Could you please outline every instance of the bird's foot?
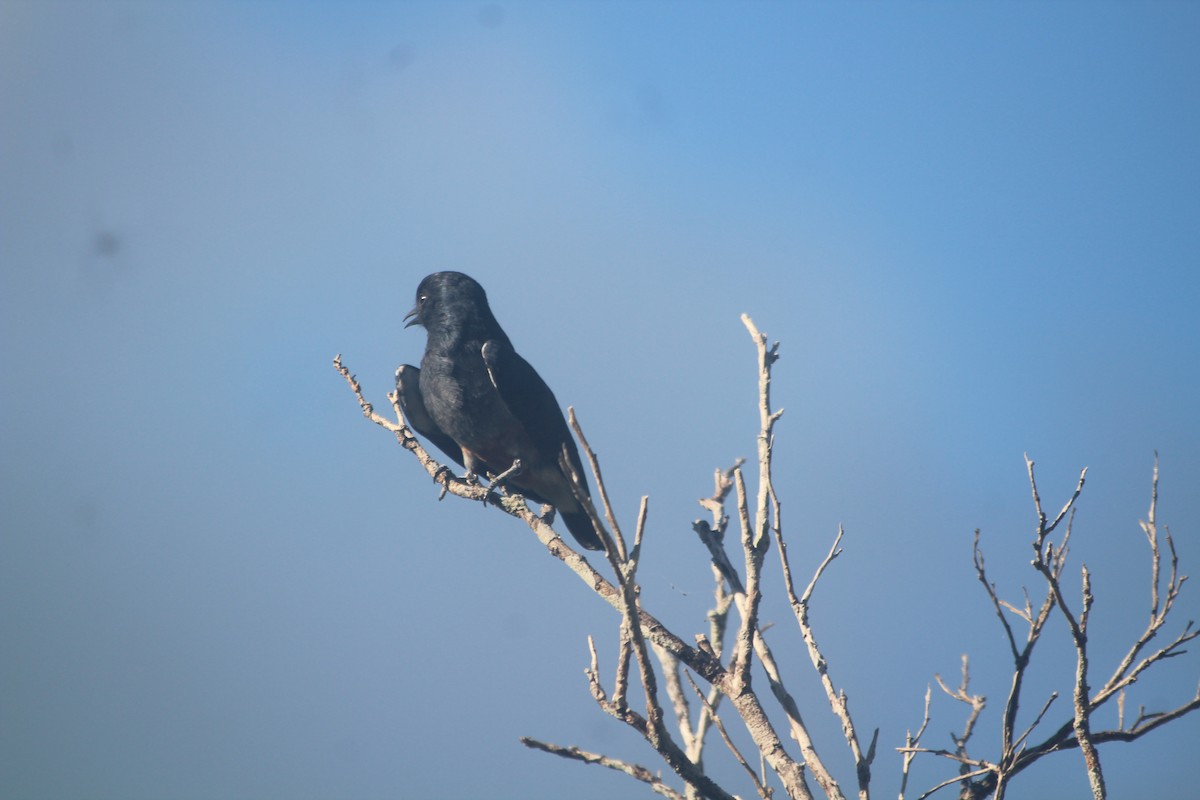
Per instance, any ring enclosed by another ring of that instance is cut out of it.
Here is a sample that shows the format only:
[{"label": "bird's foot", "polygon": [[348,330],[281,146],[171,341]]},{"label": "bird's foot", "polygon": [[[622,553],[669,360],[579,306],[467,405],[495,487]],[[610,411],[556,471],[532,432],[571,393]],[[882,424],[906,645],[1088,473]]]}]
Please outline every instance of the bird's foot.
[{"label": "bird's foot", "polygon": [[[406,424],[399,429],[398,435],[401,446],[410,451],[414,449],[420,443],[414,434],[413,430]],[[437,475],[435,474],[434,479],[437,480]],[[444,465],[441,469],[447,469]]]},{"label": "bird's foot", "polygon": [[442,487],[438,499],[440,502],[444,498],[448,490],[449,482],[455,477],[452,471],[445,465],[440,465],[431,478]]}]

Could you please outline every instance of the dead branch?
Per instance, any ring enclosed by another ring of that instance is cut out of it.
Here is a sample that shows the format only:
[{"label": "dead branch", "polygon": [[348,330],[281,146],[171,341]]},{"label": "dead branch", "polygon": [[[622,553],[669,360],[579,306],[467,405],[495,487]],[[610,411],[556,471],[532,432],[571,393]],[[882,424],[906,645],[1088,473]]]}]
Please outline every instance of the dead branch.
[{"label": "dead branch", "polygon": [[[765,555],[775,539],[785,590],[812,665],[853,759],[859,800],[869,800],[878,729],[864,749],[850,711],[847,692],[836,685],[810,619],[810,602],[820,579],[841,553],[842,529],[801,594],[797,594],[782,525],[782,506],[772,480],[774,428],[783,411],[770,408],[771,373],[780,353],[744,314],[741,320],[756,344],[758,373],[757,483],[752,501],[741,459],[730,470],[716,472],[714,494],[700,501],[713,521],[697,520],[692,527],[711,557],[715,601],[708,615],[708,632],[688,644],[642,607],[637,574],[648,517],[648,498],[641,499],[631,546],[624,537],[596,456],[571,408],[568,417],[596,482],[603,519],[565,456],[560,462],[605,548],[613,579],[606,578],[552,529],[553,510],[546,506],[541,517],[506,487],[498,491],[459,477],[431,457],[407,426],[396,391],[388,394],[395,420],[377,413],[338,356],[333,364],[351,388],[365,417],[394,435],[398,443],[413,454],[437,485],[439,499],[449,494],[481,502],[522,520],[552,554],[619,613],[620,625],[612,694],[603,687],[595,641],[589,636],[588,688],[600,709],[637,731],[686,785],[682,794],[642,765],[523,737],[526,747],[620,771],[667,798],[734,798],[705,772],[703,756],[706,733],[714,727],[763,800],[772,797],[768,769],[791,800],[811,800],[808,773],[830,800],[845,800],[841,786],[822,759],[766,638],[761,620]],[[1032,460],[1025,458],[1036,519],[1033,566],[1045,583],[1046,594],[1036,606],[1026,591],[1023,605],[1003,600],[987,573],[978,530],[973,545],[973,565],[1002,629],[1013,664],[1012,678],[1000,723],[999,759],[992,761],[972,756],[968,750],[987,700],[970,692],[968,662],[963,656],[961,685],[953,689],[934,676],[943,693],[970,708],[961,732],[953,735],[954,750],[926,747],[921,743],[930,723],[931,688],[927,687],[922,723],[901,748],[901,800],[908,788],[911,764],[919,753],[953,762],[957,773],[923,793],[921,798],[958,783],[962,800],[1003,799],[1012,778],[1049,753],[1079,747],[1096,800],[1107,796],[1097,747],[1110,741],[1132,741],[1200,707],[1200,693],[1170,711],[1149,713],[1142,707],[1130,725],[1125,716],[1126,690],[1157,663],[1183,654],[1185,644],[1200,635],[1191,622],[1155,650],[1150,643],[1161,633],[1186,581],[1169,530],[1160,535],[1157,518],[1158,465],[1156,456],[1150,509],[1141,526],[1150,550],[1149,621],[1099,690],[1090,688],[1089,624],[1095,600],[1090,572],[1082,565],[1078,612],[1066,598],[1063,577],[1076,509],[1088,472],[1083,469],[1073,493],[1052,519],[1044,512]],[[1031,743],[1058,696],[1053,692],[1023,731],[1016,727],[1026,673],[1048,621],[1055,610],[1064,619],[1076,653],[1072,714],[1041,740]],[[787,751],[757,691],[755,665],[759,665],[801,754],[797,759]],[[759,770],[734,742],[725,724],[737,714],[758,751]],[[1119,716],[1114,730],[1092,730],[1094,711],[1116,696]],[[669,729],[660,696],[660,677],[675,723],[680,744]],[[730,497],[734,505],[738,537],[727,537]],[[645,710],[631,708],[631,686],[636,680]],[[736,607],[740,623],[727,644],[729,613]],[[701,703],[694,714],[682,681],[689,683]],[[741,546],[741,558],[731,558],[725,546],[732,540]],[[1024,638],[1008,615],[1026,623]],[[1061,542],[1050,539],[1065,521]]]},{"label": "dead branch", "polygon": [[575,746],[565,747],[541,741],[528,737],[520,737],[521,743],[527,747],[562,757],[580,761],[584,763],[600,765],[623,773],[650,786],[656,793],[671,800],[686,800],[683,796],[662,782],[661,777],[645,767],[606,756],[585,751]]},{"label": "dead branch", "polygon": [[899,794],[899,800],[905,800],[905,793],[907,789],[911,765],[918,751],[917,749],[930,721],[931,686],[927,685],[924,701],[924,709],[922,722],[915,735],[910,730],[906,731],[905,747],[900,750],[902,757],[901,782]]},{"label": "dead branch", "polygon": [[[1177,556],[1169,537],[1164,537],[1170,554],[1170,570],[1164,570],[1156,517],[1158,472],[1156,456],[1148,517],[1140,525],[1149,545],[1151,565],[1150,612],[1146,629],[1138,636],[1105,684],[1093,693],[1089,685],[1088,625],[1095,600],[1091,575],[1086,566],[1081,567],[1081,604],[1077,614],[1066,600],[1062,580],[1076,507],[1087,474],[1084,469],[1072,494],[1052,521],[1043,511],[1032,460],[1025,458],[1037,520],[1033,541],[1035,556],[1031,564],[1046,582],[1046,595],[1036,613],[1027,592],[1022,607],[1002,600],[987,575],[977,530],[973,550],[974,568],[1005,634],[1014,663],[1012,683],[1001,723],[1001,755],[995,764],[967,757],[964,737],[954,752],[921,748],[917,739],[900,749],[906,759],[921,751],[959,763],[959,777],[935,786],[930,793],[955,781],[963,782],[960,797],[972,800],[987,797],[1003,800],[1009,782],[1026,768],[1051,753],[1080,748],[1094,799],[1101,800],[1107,793],[1097,747],[1108,742],[1131,741],[1200,707],[1200,694],[1169,711],[1146,714],[1142,709],[1131,726],[1126,727],[1124,691],[1154,664],[1183,653],[1182,646],[1200,634],[1189,620],[1179,634],[1155,651],[1148,653],[1148,644],[1163,627],[1187,577],[1178,572]],[[1050,614],[1057,609],[1066,623],[1076,654],[1076,668],[1072,688],[1072,715],[1037,744],[1029,744],[1035,729],[1042,723],[1059,694],[1053,692],[1024,731],[1016,735],[1015,724],[1024,676]],[[1118,720],[1116,729],[1093,731],[1091,721],[1095,710],[1115,696],[1118,700]],[[1018,616],[1028,627],[1024,643],[1020,643],[1005,612]],[[1065,519],[1067,528],[1057,546],[1048,537]],[[962,692],[942,687],[944,692],[966,703],[965,678]],[[974,712],[964,733],[970,732],[978,713]],[[907,776],[907,761],[901,774]]]},{"label": "dead branch", "polygon": [[739,764],[748,774],[752,781],[759,796],[764,800],[770,800],[772,792],[749,764],[729,736],[719,715],[689,673],[688,681],[703,705],[708,716],[716,726],[723,740]]},{"label": "dead branch", "polygon": [[1057,556],[1050,545],[1045,545],[1048,535],[1069,512],[1073,521],[1075,503],[1081,493],[1087,470],[1082,470],[1075,491],[1052,523],[1048,524],[1041,508],[1034,471],[1034,462],[1026,456],[1026,464],[1039,521],[1034,543],[1036,555],[1032,566],[1044,576],[1057,607],[1067,624],[1077,655],[1076,675],[1073,690],[1073,731],[1082,753],[1094,800],[1105,800],[1107,794],[1099,754],[1091,737],[1090,717],[1093,710],[1088,681],[1089,659],[1087,644],[1087,626],[1094,599],[1091,589],[1090,575],[1085,564],[1082,568],[1082,607],[1078,618],[1072,611],[1063,594],[1060,578],[1068,539],[1072,528],[1070,520]]}]

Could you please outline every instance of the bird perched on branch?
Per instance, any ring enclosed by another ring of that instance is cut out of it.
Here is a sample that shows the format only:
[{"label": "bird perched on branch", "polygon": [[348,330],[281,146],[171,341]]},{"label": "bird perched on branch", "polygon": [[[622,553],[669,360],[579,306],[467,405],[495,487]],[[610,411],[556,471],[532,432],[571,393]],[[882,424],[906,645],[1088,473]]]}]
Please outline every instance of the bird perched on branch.
[{"label": "bird perched on branch", "polygon": [[578,451],[553,392],[529,363],[517,352],[491,312],[483,286],[467,275],[450,271],[430,274],[419,284],[415,307],[405,316],[406,326],[419,325],[427,330],[427,343],[420,369],[405,364],[396,374],[401,407],[411,426],[472,475],[491,477],[493,486],[506,484],[533,501],[554,506],[576,540],[587,549],[600,550],[604,548],[588,516],[572,492],[571,482],[558,461],[564,449],[586,494],[587,485]]}]

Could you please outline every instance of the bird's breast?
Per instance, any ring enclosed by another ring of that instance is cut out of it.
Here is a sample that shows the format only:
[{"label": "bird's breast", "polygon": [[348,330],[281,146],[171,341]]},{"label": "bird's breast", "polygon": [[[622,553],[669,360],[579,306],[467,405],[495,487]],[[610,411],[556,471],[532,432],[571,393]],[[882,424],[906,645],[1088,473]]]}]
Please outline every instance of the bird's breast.
[{"label": "bird's breast", "polygon": [[429,415],[444,432],[463,448],[478,456],[495,472],[506,470],[516,457],[530,458],[535,451],[526,429],[512,414],[492,383],[480,353],[480,347],[463,348],[451,353],[426,353],[422,363],[420,378],[421,393]]}]

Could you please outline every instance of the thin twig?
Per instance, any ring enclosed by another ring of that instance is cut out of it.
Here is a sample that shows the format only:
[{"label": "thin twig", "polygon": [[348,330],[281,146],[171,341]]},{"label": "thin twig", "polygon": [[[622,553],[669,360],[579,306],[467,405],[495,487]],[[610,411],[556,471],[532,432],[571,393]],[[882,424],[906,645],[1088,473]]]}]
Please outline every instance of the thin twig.
[{"label": "thin twig", "polygon": [[598,490],[609,526],[618,548],[619,559],[622,563],[627,560],[625,543],[610,502],[600,469],[599,462],[595,453],[590,446],[579,424],[573,407],[568,407],[568,418],[571,426],[586,455],[591,470],[596,479]]},{"label": "thin twig", "polygon": [[1072,611],[1063,594],[1060,579],[1062,561],[1072,526],[1068,523],[1067,532],[1056,554],[1044,544],[1048,535],[1073,508],[1083,486],[1087,469],[1082,470],[1076,490],[1052,523],[1048,524],[1041,508],[1032,461],[1026,455],[1027,469],[1039,522],[1035,535],[1034,546],[1037,553],[1033,565],[1044,577],[1060,612],[1067,624],[1076,652],[1076,672],[1073,692],[1074,704],[1073,730],[1082,753],[1094,800],[1105,800],[1107,793],[1098,751],[1091,739],[1090,719],[1092,710],[1088,680],[1089,657],[1087,645],[1087,624],[1094,599],[1091,589],[1090,575],[1086,567],[1082,567],[1082,607],[1078,618]]},{"label": "thin twig", "polygon": [[921,739],[930,722],[931,685],[927,685],[924,700],[924,708],[922,721],[915,735],[910,730],[906,731],[905,744],[905,749],[901,749],[902,756],[901,785],[899,793],[899,800],[904,800],[910,773],[911,766],[916,754],[915,748],[919,747]]},{"label": "thin twig", "polygon": [[653,791],[669,800],[684,800],[684,796],[664,783],[660,776],[643,766],[583,750],[575,746],[565,747],[541,741],[528,737],[521,737],[520,741],[525,746],[565,758],[606,767],[623,773],[650,786]]},{"label": "thin twig", "polygon": [[955,777],[947,779],[936,785],[919,796],[916,800],[925,800],[932,795],[941,789],[959,782],[966,782],[973,778],[988,774],[994,771],[988,766],[963,773]]},{"label": "thin twig", "polygon": [[780,531],[776,531],[776,535],[786,593],[809,654],[812,663],[817,672],[831,709],[841,724],[843,735],[854,759],[860,799],[865,800],[869,794],[870,766],[874,756],[869,747],[866,754],[861,748],[846,693],[837,689],[830,674],[828,662],[821,650],[809,617],[810,602],[818,581],[832,562],[842,553],[840,543],[844,535],[844,530],[841,526],[826,556],[818,566],[801,596],[797,596],[785,542]]}]

